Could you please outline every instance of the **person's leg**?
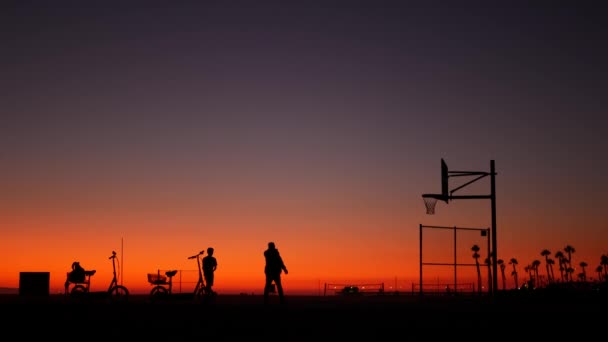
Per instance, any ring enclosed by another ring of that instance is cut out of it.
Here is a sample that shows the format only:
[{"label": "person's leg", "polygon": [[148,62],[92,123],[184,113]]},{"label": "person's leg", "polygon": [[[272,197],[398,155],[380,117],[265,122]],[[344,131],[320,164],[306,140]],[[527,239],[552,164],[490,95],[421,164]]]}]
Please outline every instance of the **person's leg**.
[{"label": "person's leg", "polygon": [[284,301],[284,297],[282,285],[281,280],[280,274],[279,276],[275,277],[274,281],[277,288],[277,290],[280,302],[283,303]]},{"label": "person's leg", "polygon": [[212,289],[214,282],[214,278],[212,273],[207,273],[209,274],[205,274],[205,283],[207,291],[207,294],[211,294],[212,293]]},{"label": "person's leg", "polygon": [[271,277],[267,275],[266,278],[264,289],[264,301],[265,303],[268,302],[269,294],[269,290],[272,285],[272,277]]}]

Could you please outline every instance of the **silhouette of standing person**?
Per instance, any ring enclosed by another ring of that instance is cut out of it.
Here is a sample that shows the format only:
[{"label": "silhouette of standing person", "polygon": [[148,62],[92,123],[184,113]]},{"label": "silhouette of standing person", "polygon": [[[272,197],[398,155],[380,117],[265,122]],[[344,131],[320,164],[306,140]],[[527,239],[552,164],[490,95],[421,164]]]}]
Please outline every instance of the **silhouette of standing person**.
[{"label": "silhouette of standing person", "polygon": [[272,284],[274,283],[278,292],[279,299],[281,303],[284,303],[284,296],[281,279],[281,274],[283,271],[288,275],[288,271],[277,248],[276,247],[274,242],[268,242],[268,249],[264,250],[265,264],[265,269],[264,269],[266,280],[264,290],[264,302],[267,303],[269,299],[269,293],[271,292]]},{"label": "silhouette of standing person", "polygon": [[214,273],[217,268],[217,259],[213,256],[214,252],[214,248],[210,247],[207,250],[207,255],[202,260],[203,276],[204,274],[206,288],[207,290],[207,294],[214,294],[212,288],[214,284]]}]

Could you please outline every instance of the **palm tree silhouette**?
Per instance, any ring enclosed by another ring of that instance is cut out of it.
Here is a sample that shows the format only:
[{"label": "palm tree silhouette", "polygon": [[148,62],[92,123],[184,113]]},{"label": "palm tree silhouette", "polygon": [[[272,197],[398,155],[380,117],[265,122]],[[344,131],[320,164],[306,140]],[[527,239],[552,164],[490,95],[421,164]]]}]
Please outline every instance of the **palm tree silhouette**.
[{"label": "palm tree silhouette", "polygon": [[478,253],[480,249],[480,247],[476,244],[471,247],[471,250],[474,252],[472,256],[475,260],[476,270],[477,270],[478,288],[478,293],[481,294],[481,276],[479,263],[479,259],[480,255]]},{"label": "palm tree silhouette", "polygon": [[555,263],[554,259],[548,258],[546,261],[549,267],[550,273],[550,283],[553,283],[554,281],[554,277],[553,266]]},{"label": "palm tree silhouette", "polygon": [[595,270],[598,276],[598,281],[600,282],[602,281],[604,268],[602,265],[598,265]]},{"label": "palm tree silhouette", "polygon": [[539,275],[538,267],[540,266],[541,262],[538,260],[534,260],[532,263],[532,274],[534,275],[534,279],[532,281],[532,287],[535,288],[539,286],[540,286]]},{"label": "palm tree silhouette", "polygon": [[555,254],[555,256],[558,260],[560,273],[561,281],[564,282],[564,275],[565,265],[564,267],[565,260],[565,256],[562,251],[557,251]]},{"label": "palm tree silhouette", "polygon": [[519,289],[517,273],[516,266],[518,263],[517,259],[515,258],[511,258],[509,262],[509,264],[511,264],[513,268],[513,270],[511,274],[514,278],[515,285],[515,289]]},{"label": "palm tree silhouette", "polygon": [[551,255],[551,254],[550,250],[546,249],[545,249],[541,251],[541,256],[545,256],[545,260],[547,275],[548,282],[551,283],[553,282],[552,271],[551,266],[549,262],[549,255]]},{"label": "palm tree silhouette", "polygon": [[566,245],[564,248],[564,250],[567,254],[568,255],[567,262],[568,266],[567,269],[566,269],[569,276],[569,281],[572,281],[572,276],[570,275],[574,272],[574,268],[572,266],[572,253],[576,252],[574,247],[570,245]]},{"label": "palm tree silhouette", "polygon": [[575,270],[573,267],[569,266],[568,266],[565,271],[566,275],[567,274],[566,278],[568,279],[568,282],[572,282],[573,280],[573,274]]},{"label": "palm tree silhouette", "polygon": [[502,283],[503,287],[503,291],[506,290],[506,283],[505,270],[506,266],[503,259],[499,259],[498,258],[497,263],[499,266],[501,271]]},{"label": "palm tree silhouette", "polygon": [[524,267],[525,274],[528,275],[529,279],[528,280],[525,276],[524,279],[524,287],[530,287],[530,284],[531,286],[533,276],[531,270],[532,270],[532,266],[529,264]]},{"label": "palm tree silhouette", "polygon": [[603,275],[603,279],[604,281],[608,281],[608,256],[607,254],[603,254],[601,257],[600,265],[603,267],[604,274]]},{"label": "palm tree silhouette", "polygon": [[579,265],[582,269],[581,274],[580,272],[580,277],[581,281],[586,282],[586,267],[589,265],[586,262],[582,261],[579,264]]}]

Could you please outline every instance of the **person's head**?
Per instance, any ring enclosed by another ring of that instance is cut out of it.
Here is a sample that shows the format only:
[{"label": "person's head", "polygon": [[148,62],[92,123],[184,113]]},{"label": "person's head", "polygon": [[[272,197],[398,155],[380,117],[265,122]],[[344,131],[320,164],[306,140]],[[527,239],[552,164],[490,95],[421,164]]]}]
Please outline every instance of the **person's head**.
[{"label": "person's head", "polygon": [[208,247],[207,250],[207,254],[209,255],[213,255],[214,252],[214,248],[210,247]]},{"label": "person's head", "polygon": [[269,242],[268,244],[268,248],[271,249],[275,249],[276,247],[275,248],[275,243],[273,242]]}]

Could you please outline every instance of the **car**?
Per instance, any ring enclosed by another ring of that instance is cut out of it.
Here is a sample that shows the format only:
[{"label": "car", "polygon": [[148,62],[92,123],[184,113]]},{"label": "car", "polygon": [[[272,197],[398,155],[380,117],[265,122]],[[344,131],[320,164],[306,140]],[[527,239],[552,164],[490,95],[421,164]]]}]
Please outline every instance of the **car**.
[{"label": "car", "polygon": [[358,287],[356,286],[348,285],[350,286],[345,286],[340,292],[340,294],[345,295],[357,295],[361,294]]}]

